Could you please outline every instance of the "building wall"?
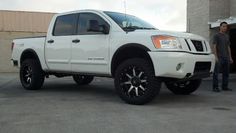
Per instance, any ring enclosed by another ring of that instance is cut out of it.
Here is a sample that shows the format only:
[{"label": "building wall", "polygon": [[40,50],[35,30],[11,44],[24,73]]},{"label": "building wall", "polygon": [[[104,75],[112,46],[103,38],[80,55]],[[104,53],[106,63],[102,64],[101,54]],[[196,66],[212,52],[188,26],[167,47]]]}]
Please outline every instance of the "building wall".
[{"label": "building wall", "polygon": [[232,16],[236,17],[236,0],[230,0],[230,16]]},{"label": "building wall", "polygon": [[29,32],[45,32],[47,31],[47,27],[49,24],[51,19],[54,14],[55,13],[47,13],[33,12],[15,11],[0,11],[0,31],[10,31]]},{"label": "building wall", "polygon": [[45,33],[41,33],[25,32],[0,32],[0,72],[16,72],[19,70],[15,68],[11,65],[10,59],[11,61],[11,43],[14,38],[26,37],[33,36],[38,36],[47,34]]},{"label": "building wall", "polygon": [[219,19],[224,19],[230,17],[230,0],[210,0],[210,6],[208,6],[210,10],[209,21],[211,22],[215,21]]},{"label": "building wall", "polygon": [[193,33],[198,34],[206,38],[211,44],[212,38],[212,36],[219,30],[218,28],[210,29],[209,30],[209,26],[208,22],[215,22],[219,19],[225,19],[230,17],[231,16],[236,16],[236,0],[187,0],[187,25],[188,31]]},{"label": "building wall", "polygon": [[206,38],[207,40],[209,37],[209,26],[207,22],[209,21],[209,0],[187,0],[187,31],[192,33],[200,35]]},{"label": "building wall", "polygon": [[19,70],[12,66],[10,61],[11,57],[11,44],[13,39],[16,38],[46,35],[47,29],[51,19],[54,14],[55,13],[47,13],[33,12],[13,11],[1,11],[0,9],[0,72],[16,72]]}]

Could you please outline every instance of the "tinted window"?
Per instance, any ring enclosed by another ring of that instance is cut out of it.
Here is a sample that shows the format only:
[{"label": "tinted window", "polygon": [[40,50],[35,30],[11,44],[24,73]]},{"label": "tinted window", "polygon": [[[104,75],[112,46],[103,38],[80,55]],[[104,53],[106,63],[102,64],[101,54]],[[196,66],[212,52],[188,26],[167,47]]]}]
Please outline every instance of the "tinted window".
[{"label": "tinted window", "polygon": [[95,14],[91,13],[82,13],[80,14],[79,15],[78,30],[78,34],[101,34],[101,32],[91,31],[90,28],[97,29],[99,31],[101,31],[102,30],[104,25],[106,25],[108,28],[109,26],[106,22],[105,20],[104,20],[99,16]]},{"label": "tinted window", "polygon": [[72,35],[76,33],[76,27],[77,15],[75,14],[71,14],[69,15],[65,15],[57,17],[54,29],[53,35],[58,36],[68,35]]},{"label": "tinted window", "polygon": [[129,30],[143,29],[146,30],[155,30],[156,28],[150,24],[134,16],[126,14],[113,12],[103,12],[106,14],[118,24],[122,29],[126,31]]}]

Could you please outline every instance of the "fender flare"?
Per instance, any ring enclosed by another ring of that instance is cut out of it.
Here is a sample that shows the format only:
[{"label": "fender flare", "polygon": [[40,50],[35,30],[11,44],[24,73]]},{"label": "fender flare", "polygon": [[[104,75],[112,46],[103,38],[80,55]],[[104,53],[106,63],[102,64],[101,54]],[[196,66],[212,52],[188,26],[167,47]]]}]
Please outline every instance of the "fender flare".
[{"label": "fender flare", "polygon": [[133,47],[137,48],[142,49],[142,50],[147,52],[152,50],[149,49],[149,48],[142,44],[136,43],[127,43],[129,44],[125,44],[118,48],[114,54],[113,54],[111,62],[111,70],[110,68],[112,76],[114,72],[114,67],[116,66],[114,66],[116,59],[119,57],[117,57],[120,52],[121,51],[128,48],[135,48]]},{"label": "fender flare", "polygon": [[33,54],[33,57],[31,58],[36,58],[36,59],[42,68],[40,60],[36,52],[32,49],[27,49],[23,51],[20,58],[20,65],[21,65],[25,56],[27,56],[28,53]]}]

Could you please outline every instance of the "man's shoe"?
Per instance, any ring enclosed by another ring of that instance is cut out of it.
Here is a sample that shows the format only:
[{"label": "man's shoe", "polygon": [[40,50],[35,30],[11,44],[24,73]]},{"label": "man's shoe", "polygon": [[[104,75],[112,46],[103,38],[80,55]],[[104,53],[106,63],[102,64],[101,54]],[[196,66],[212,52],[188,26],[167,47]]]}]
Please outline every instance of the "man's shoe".
[{"label": "man's shoe", "polygon": [[232,89],[228,88],[222,88],[223,91],[232,91]]},{"label": "man's shoe", "polygon": [[217,86],[216,88],[213,88],[213,92],[220,92],[220,90]]}]

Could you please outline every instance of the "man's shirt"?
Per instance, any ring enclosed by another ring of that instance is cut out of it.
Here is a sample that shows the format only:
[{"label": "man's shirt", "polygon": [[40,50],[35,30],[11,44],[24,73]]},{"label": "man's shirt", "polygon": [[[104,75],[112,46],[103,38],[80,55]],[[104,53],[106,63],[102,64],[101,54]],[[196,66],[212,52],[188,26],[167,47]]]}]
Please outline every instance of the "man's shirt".
[{"label": "man's shirt", "polygon": [[229,54],[228,47],[230,46],[230,42],[229,37],[227,34],[223,33],[218,33],[214,35],[213,40],[213,45],[216,45],[216,47],[218,58],[220,57],[224,57],[229,58]]}]

